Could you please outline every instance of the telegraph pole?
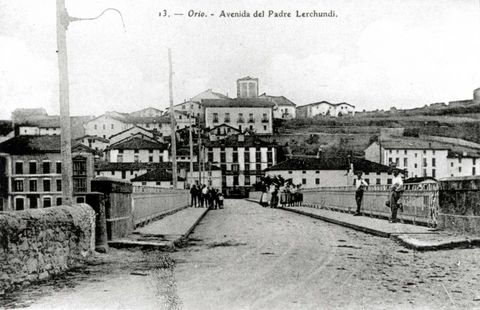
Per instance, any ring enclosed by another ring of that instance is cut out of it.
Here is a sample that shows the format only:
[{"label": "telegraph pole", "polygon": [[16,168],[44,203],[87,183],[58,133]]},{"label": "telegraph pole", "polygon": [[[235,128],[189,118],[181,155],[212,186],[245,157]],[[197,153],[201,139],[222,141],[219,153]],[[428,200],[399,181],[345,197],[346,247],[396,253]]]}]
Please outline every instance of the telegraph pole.
[{"label": "telegraph pole", "polygon": [[171,51],[169,47],[168,51],[169,69],[169,92],[170,106],[171,128],[172,132],[171,133],[172,156],[172,168],[173,188],[177,190],[177,173],[176,150],[176,131],[175,118],[173,106],[173,79],[172,62]]},{"label": "telegraph pole", "polygon": [[201,187],[202,183],[202,177],[201,160],[201,129],[199,125],[198,128],[198,156],[197,156],[199,176],[199,184]]},{"label": "telegraph pole", "polygon": [[57,19],[56,23],[57,31],[57,48],[59,75],[59,94],[60,112],[61,134],[61,146],[62,168],[62,204],[71,205],[73,201],[73,195],[72,180],[73,176],[72,165],[71,142],[71,131],[69,105],[69,89],[68,66],[68,62],[66,38],[66,31],[68,27],[70,19],[66,10],[65,4],[65,0],[56,0],[56,15]]},{"label": "telegraph pole", "polygon": [[190,118],[189,137],[190,155],[190,182],[192,186],[193,184],[193,147],[193,143],[192,124],[192,113],[190,113]]}]

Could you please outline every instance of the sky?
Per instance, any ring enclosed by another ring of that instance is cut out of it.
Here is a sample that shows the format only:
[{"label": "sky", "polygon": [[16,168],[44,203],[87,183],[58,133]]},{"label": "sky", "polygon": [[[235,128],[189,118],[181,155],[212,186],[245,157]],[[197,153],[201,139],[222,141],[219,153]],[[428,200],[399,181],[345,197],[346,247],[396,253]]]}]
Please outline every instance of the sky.
[{"label": "sky", "polygon": [[[168,80],[168,47],[172,50],[174,76],[173,101],[178,104],[209,88],[236,97],[236,79],[246,76],[259,78],[260,93],[285,96],[299,105],[326,100],[332,102],[347,102],[356,106],[356,110],[366,110],[415,107],[427,104],[472,98],[472,91],[480,85],[480,0],[430,0],[282,1],[237,1],[101,0],[66,0],[69,15],[77,17],[94,17],[110,6],[122,12],[125,29],[118,14],[110,11],[97,20],[72,22],[68,28],[67,35],[70,88],[70,110],[72,115],[100,115],[107,111],[127,112],[149,107],[164,109],[169,105]],[[59,114],[58,67],[56,48],[56,0],[0,0],[0,119],[8,119],[15,108],[43,107],[51,114]],[[255,18],[251,15],[257,10],[287,11],[293,13],[291,18]],[[335,10],[336,18],[296,18],[296,10],[303,12]],[[226,12],[249,11],[251,18],[224,18],[219,16],[222,10]],[[187,17],[190,10],[207,13],[207,17]],[[166,10],[169,17],[158,16]]]}]

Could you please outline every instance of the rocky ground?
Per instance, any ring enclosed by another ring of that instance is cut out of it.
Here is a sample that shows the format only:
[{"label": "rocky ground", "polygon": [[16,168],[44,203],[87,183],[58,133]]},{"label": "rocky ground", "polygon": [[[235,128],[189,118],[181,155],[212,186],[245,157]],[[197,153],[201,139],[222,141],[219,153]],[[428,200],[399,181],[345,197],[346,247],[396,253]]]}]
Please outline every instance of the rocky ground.
[{"label": "rocky ground", "polygon": [[[30,307],[34,309],[239,309],[464,309],[480,308],[480,269],[478,265],[479,249],[469,249],[428,252],[419,252],[408,250],[389,239],[377,237],[281,210],[263,208],[254,203],[241,200],[226,200],[226,209],[210,211],[196,229],[188,246],[168,255],[155,252],[127,251],[113,251],[106,256],[97,257],[86,266],[58,278],[16,293],[0,302],[0,307]],[[170,258],[175,259],[175,268]]]}]

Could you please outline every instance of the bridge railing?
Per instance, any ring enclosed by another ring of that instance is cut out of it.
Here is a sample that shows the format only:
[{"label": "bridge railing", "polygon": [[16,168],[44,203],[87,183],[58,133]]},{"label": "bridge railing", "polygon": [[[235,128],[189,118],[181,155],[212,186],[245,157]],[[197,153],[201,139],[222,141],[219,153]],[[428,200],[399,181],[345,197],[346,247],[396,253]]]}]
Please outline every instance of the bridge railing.
[{"label": "bridge railing", "polygon": [[182,207],[188,206],[190,201],[189,191],[185,190],[163,189],[164,188],[141,186],[134,186],[132,196],[132,207],[133,223],[135,227],[143,224]]},{"label": "bridge railing", "polygon": [[[399,211],[398,216],[399,218],[412,223],[434,227],[437,223],[438,203],[438,187],[436,183],[418,183],[405,185],[405,190],[399,202],[403,205],[403,211]],[[304,205],[312,207],[329,209],[338,211],[354,213],[356,209],[355,189],[352,185],[348,187],[325,187],[313,189],[307,189],[303,190],[304,200]],[[390,208],[385,204],[390,198],[390,187],[387,185],[370,185],[364,193],[362,205],[362,212],[367,215],[388,218],[390,215]]]}]

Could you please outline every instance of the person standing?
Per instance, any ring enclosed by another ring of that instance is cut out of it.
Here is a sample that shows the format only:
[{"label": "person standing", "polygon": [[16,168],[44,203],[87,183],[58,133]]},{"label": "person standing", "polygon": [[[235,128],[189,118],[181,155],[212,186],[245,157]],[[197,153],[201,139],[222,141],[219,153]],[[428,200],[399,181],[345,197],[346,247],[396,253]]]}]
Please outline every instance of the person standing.
[{"label": "person standing", "polygon": [[202,189],[201,192],[201,207],[202,207],[206,206],[204,207],[208,208],[208,189],[206,185],[204,184]]},{"label": "person standing", "polygon": [[357,208],[355,213],[354,216],[360,216],[361,214],[361,207],[363,198],[364,190],[368,187],[368,183],[362,178],[362,172],[360,171],[358,172],[357,173],[357,178],[355,181],[355,186],[356,188],[355,193],[355,197]]},{"label": "person standing", "polygon": [[195,184],[193,184],[190,190],[191,200],[191,207],[195,207],[195,209],[198,205],[197,196],[198,196],[197,192],[197,188]]},{"label": "person standing", "polygon": [[398,169],[394,169],[393,173],[394,177],[392,181],[392,183],[390,197],[391,218],[389,222],[392,223],[396,223],[400,221],[397,218],[397,211],[399,207],[399,203],[398,202],[404,190],[403,186],[403,182],[402,178]]}]

